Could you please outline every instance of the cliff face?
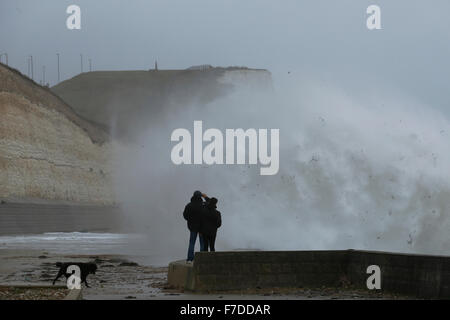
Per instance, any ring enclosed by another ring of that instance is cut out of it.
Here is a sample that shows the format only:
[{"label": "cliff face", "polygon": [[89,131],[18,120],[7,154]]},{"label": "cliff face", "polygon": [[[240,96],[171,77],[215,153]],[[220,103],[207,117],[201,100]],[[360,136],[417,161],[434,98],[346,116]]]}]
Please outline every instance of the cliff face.
[{"label": "cliff face", "polygon": [[215,68],[176,70],[124,71],[101,71],[84,73],[63,82],[52,88],[55,93],[74,108],[76,112],[86,118],[110,128],[116,138],[131,140],[138,134],[149,127],[149,121],[155,113],[175,114],[182,107],[192,104],[204,105],[220,97],[229,93],[236,87],[245,87],[265,89],[272,86],[271,75],[269,71],[234,67],[229,68]]},{"label": "cliff face", "polygon": [[101,204],[114,204],[114,194],[112,186],[112,172],[109,160],[112,147],[105,132],[94,124],[80,117],[67,105],[45,88],[38,85],[6,66],[0,64],[0,198],[27,199],[42,199]]}]

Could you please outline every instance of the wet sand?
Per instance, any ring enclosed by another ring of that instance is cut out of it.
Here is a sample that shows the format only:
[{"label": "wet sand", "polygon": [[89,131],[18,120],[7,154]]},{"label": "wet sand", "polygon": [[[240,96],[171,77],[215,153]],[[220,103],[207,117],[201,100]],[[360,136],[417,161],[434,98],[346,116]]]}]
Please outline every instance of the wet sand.
[{"label": "wet sand", "polygon": [[50,288],[28,288],[6,287],[0,287],[0,300],[63,300],[68,294],[70,290],[66,288],[56,288],[58,287]]},{"label": "wet sand", "polygon": [[[51,284],[59,269],[55,266],[55,262],[67,262],[71,261],[82,262],[95,262],[99,266],[95,275],[89,275],[87,281],[91,288],[86,288],[83,284],[83,299],[90,299],[110,299],[124,299],[138,296],[143,299],[164,295],[160,290],[165,286],[167,277],[167,268],[163,267],[143,266],[137,264],[120,255],[68,255],[54,254],[41,250],[15,250],[1,249],[0,254],[0,284],[40,284],[44,283]],[[61,277],[55,285],[65,285],[65,278]]]}]

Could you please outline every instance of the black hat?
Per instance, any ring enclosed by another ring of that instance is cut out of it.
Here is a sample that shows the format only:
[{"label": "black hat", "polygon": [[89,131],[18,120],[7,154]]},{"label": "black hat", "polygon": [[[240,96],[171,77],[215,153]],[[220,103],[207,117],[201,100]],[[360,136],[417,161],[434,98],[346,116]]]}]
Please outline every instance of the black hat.
[{"label": "black hat", "polygon": [[194,192],[193,196],[194,198],[198,198],[202,197],[202,192],[197,190],[197,191]]},{"label": "black hat", "polygon": [[218,207],[216,205],[218,201],[216,198],[213,197],[208,201],[207,206],[210,208],[214,208],[214,209]]}]

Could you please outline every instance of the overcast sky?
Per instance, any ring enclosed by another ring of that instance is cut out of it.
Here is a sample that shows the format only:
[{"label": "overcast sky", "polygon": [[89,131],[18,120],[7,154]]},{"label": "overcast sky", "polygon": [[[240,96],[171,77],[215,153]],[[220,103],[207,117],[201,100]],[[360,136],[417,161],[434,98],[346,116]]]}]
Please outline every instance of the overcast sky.
[{"label": "overcast sky", "polygon": [[[46,66],[47,79],[53,86],[57,80],[56,53],[61,53],[61,80],[69,78],[80,72],[80,52],[84,58],[84,72],[89,69],[88,58],[92,59],[93,70],[149,69],[156,58],[161,69],[185,68],[196,64],[211,64],[215,66],[244,65],[249,67],[269,69],[275,76],[289,71],[293,74],[310,75],[326,81],[332,81],[355,91],[362,87],[373,87],[404,92],[428,104],[446,110],[450,105],[450,61],[450,0],[425,1],[403,0],[338,0],[277,1],[272,0],[70,0],[0,0],[0,51],[8,53],[11,66],[27,74],[27,56],[33,55],[35,62],[35,80],[40,81],[42,77],[42,65]],[[66,8],[71,4],[80,5],[82,14],[81,30],[67,30],[66,25]],[[371,4],[380,5],[382,30],[369,31],[366,27],[366,8]]]}]

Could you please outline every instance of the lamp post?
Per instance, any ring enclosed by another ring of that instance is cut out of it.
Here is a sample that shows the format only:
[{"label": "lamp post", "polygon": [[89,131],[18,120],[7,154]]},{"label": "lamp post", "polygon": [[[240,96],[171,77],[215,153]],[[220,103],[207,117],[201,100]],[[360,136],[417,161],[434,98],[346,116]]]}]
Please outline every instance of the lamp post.
[{"label": "lamp post", "polygon": [[8,54],[7,53],[4,53],[0,54],[0,61],[1,63],[1,58],[4,54],[5,56],[6,65],[8,66]]},{"label": "lamp post", "polygon": [[60,55],[59,53],[55,54],[57,55],[57,66],[58,80],[58,84],[60,81]]},{"label": "lamp post", "polygon": [[33,57],[34,56],[30,55],[30,65],[31,75],[31,79],[34,80],[34,70],[33,61]]}]

